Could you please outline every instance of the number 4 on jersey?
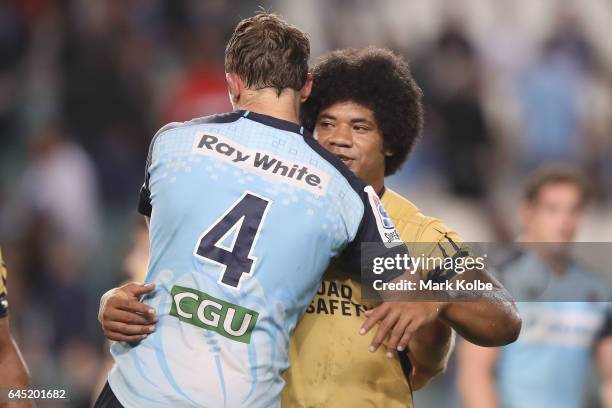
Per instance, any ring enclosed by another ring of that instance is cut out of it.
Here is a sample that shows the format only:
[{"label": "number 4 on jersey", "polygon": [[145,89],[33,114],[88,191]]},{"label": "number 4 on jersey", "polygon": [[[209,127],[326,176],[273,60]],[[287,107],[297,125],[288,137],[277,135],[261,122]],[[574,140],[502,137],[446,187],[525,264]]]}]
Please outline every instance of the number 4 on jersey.
[{"label": "number 4 on jersey", "polygon": [[[222,265],[224,269],[218,283],[239,289],[242,275],[251,273],[255,257],[251,256],[252,249],[259,235],[262,222],[272,201],[251,192],[245,192],[241,198],[231,207],[206,231],[201,236],[195,250],[195,255]],[[233,233],[233,240],[229,246],[221,244]]]}]

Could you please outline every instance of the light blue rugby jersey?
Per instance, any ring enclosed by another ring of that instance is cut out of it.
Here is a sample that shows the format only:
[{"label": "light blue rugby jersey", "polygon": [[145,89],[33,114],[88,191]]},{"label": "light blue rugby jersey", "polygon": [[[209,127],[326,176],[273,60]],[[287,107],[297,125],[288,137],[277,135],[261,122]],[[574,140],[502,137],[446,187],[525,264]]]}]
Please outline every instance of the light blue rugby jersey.
[{"label": "light blue rugby jersey", "polygon": [[[324,149],[299,125],[247,111],[231,113],[164,126],[152,141],[139,210],[150,217],[151,253],[146,281],[156,283],[156,291],[143,302],[155,308],[160,319],[155,332],[138,344],[114,343],[110,349],[116,362],[109,376],[109,384],[119,401],[127,407],[197,406],[212,407],[279,407],[279,396],[284,384],[280,373],[288,367],[288,349],[290,333],[313,297],[331,258],[340,255],[356,274],[360,273],[360,242],[397,242],[398,234],[373,190],[350,172],[337,158]],[[389,251],[405,252],[405,245],[396,245]]]},{"label": "light blue rugby jersey", "polygon": [[[500,349],[496,370],[498,394],[502,408],[577,408],[585,406],[586,387],[589,372],[593,370],[594,348],[599,340],[612,334],[611,318],[609,304],[610,294],[608,284],[592,272],[572,262],[562,276],[556,276],[534,253],[522,252],[503,267],[502,282],[518,301],[517,306],[523,321],[521,332],[517,341]],[[525,301],[533,298],[532,302]]]}]

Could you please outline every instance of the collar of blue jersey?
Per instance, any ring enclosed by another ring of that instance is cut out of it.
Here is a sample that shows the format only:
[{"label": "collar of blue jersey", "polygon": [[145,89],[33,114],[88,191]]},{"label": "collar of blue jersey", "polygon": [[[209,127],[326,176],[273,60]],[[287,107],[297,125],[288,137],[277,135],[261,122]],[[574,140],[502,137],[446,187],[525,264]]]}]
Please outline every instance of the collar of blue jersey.
[{"label": "collar of blue jersey", "polygon": [[302,126],[298,124],[288,121],[276,118],[271,116],[253,112],[246,110],[240,110],[236,112],[246,118],[281,130],[293,132],[302,135],[307,136],[311,136],[310,132]]}]

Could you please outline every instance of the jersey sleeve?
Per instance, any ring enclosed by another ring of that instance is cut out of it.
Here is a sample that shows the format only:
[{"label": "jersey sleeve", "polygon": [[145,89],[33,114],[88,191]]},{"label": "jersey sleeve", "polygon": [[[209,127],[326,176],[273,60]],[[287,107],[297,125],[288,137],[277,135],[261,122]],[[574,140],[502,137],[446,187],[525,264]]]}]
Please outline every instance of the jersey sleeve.
[{"label": "jersey sleeve", "polygon": [[151,195],[149,183],[150,180],[149,169],[151,163],[151,159],[153,147],[156,138],[154,137],[150,145],[145,166],[145,171],[144,182],[141,188],[139,193],[138,210],[139,213],[145,216],[150,217],[152,212],[152,208]]},{"label": "jersey sleeve", "polygon": [[434,219],[424,229],[421,242],[425,242],[428,247],[424,252],[429,259],[440,261],[433,263],[437,266],[433,269],[420,271],[423,279],[430,280],[441,283],[451,280],[459,273],[448,265],[458,265],[458,258],[465,258],[470,256],[469,248],[464,244],[459,236],[453,231],[449,229],[439,220]]},{"label": "jersey sleeve", "polygon": [[152,207],[150,187],[149,185],[150,179],[149,169],[151,165],[152,157],[152,153],[155,141],[159,132],[153,138],[150,145],[149,150],[146,161],[145,167],[145,171],[144,182],[140,190],[139,196],[138,209],[139,213],[145,216],[150,217],[152,212]]},{"label": "jersey sleeve", "polygon": [[164,131],[174,128],[180,125],[180,123],[173,122],[164,126],[154,135],[150,144],[145,166],[145,173],[144,182],[140,190],[138,205],[138,212],[145,216],[150,217],[152,212],[152,204],[150,186],[150,170],[153,160],[154,147],[157,140]]},{"label": "jersey sleeve", "polygon": [[7,275],[7,271],[6,266],[3,260],[1,252],[0,253],[0,318],[5,318],[8,314],[8,304],[6,286]]},{"label": "jersey sleeve", "polygon": [[[371,186],[366,186],[361,193],[364,209],[363,215],[356,234],[354,238],[341,254],[341,259],[351,274],[358,275],[363,270],[370,270],[376,258],[397,257],[403,257],[408,255],[408,250],[396,230],[395,226],[377,195]],[[405,272],[404,270],[386,270],[381,278],[387,281],[391,280]]]},{"label": "jersey sleeve", "polygon": [[138,208],[139,213],[145,216],[150,217],[152,212],[151,195],[146,178],[144,183],[140,190]]}]

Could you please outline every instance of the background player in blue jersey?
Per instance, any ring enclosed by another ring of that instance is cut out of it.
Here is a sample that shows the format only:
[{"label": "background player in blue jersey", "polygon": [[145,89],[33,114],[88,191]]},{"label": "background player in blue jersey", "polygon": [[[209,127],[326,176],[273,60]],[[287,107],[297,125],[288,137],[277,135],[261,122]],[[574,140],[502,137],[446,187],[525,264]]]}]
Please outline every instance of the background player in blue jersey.
[{"label": "background player in blue jersey", "polygon": [[378,242],[390,255],[407,253],[378,203],[375,191],[351,173],[338,158],[325,150],[297,123],[300,103],[309,95],[311,84],[307,64],[310,48],[304,34],[271,14],[260,14],[239,23],[226,49],[226,68],[229,93],[235,112],[164,126],[152,140],[138,211],[150,218],[151,256],[146,281],[157,286],[143,301],[160,316],[155,331],[138,343],[114,343],[111,349],[115,362],[107,384],[98,401],[97,406],[226,406],[277,407],[283,383],[281,372],[288,367],[287,347],[290,332],[312,298],[331,257],[346,264],[348,269],[360,273],[360,242]]},{"label": "background player in blue jersey", "polygon": [[[555,243],[555,256],[551,257],[551,245],[526,247],[503,265],[501,275],[506,286],[514,295],[524,322],[520,337],[514,344],[501,348],[483,348],[464,342],[459,347],[458,383],[464,406],[470,408],[497,407],[577,408],[586,406],[586,385],[593,355],[599,364],[602,384],[601,391],[603,406],[612,407],[612,327],[608,301],[610,297],[608,284],[569,256],[570,246],[562,244],[574,241],[587,200],[586,188],[582,177],[570,168],[560,167],[546,167],[535,173],[527,185],[521,216],[523,230],[520,241],[530,243]],[[550,277],[546,289],[536,295],[532,288],[537,287],[544,273]]]}]

